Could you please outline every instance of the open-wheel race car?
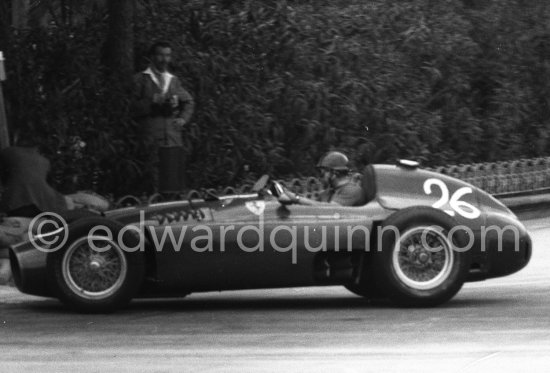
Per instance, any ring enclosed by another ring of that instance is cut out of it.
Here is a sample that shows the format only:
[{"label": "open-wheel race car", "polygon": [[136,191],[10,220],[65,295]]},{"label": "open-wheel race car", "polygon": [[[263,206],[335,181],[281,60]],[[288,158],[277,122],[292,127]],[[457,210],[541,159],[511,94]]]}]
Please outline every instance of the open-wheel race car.
[{"label": "open-wheel race car", "polygon": [[168,202],[112,210],[100,215],[62,217],[65,221],[53,223],[53,228],[40,231],[29,241],[10,247],[10,258],[15,284],[24,293],[57,298],[77,310],[85,312],[107,312],[122,307],[132,299],[140,297],[180,297],[190,293],[227,290],[340,285],[365,298],[385,298],[400,306],[426,307],[439,305],[451,299],[467,281],[477,281],[511,274],[526,266],[531,256],[531,240],[525,228],[510,210],[489,194],[460,180],[421,169],[414,162],[400,161],[395,165],[370,165],[362,172],[361,183],[367,202],[364,206],[350,207],[328,204],[309,206],[294,203],[281,184],[264,176],[256,184],[251,194],[219,196],[210,195],[203,199]]}]

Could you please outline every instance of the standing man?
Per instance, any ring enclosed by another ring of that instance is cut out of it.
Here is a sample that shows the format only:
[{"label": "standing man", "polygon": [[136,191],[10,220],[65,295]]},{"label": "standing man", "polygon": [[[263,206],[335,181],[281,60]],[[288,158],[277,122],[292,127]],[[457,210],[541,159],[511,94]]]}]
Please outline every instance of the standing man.
[{"label": "standing man", "polygon": [[[166,180],[159,180],[159,168],[162,167],[165,175],[161,175],[164,179],[169,178],[173,180],[170,184],[176,183],[175,189],[182,189],[183,167],[182,159],[183,155],[182,129],[190,121],[195,105],[192,96],[183,88],[179,79],[168,71],[172,58],[172,48],[168,42],[155,42],[149,50],[150,65],[146,70],[137,74],[134,78],[134,86],[135,92],[133,104],[133,115],[138,120],[140,134],[149,151],[149,156],[155,168],[153,179],[155,189],[159,189],[159,182],[166,182]],[[160,165],[160,159],[170,164]],[[168,187],[174,189],[174,185]]]}]

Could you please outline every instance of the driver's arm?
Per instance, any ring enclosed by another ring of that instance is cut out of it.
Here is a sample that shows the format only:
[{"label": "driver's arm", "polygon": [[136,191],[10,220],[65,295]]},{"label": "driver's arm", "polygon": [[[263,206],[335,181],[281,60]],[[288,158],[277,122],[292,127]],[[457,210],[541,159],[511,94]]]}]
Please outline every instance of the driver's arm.
[{"label": "driver's arm", "polygon": [[290,199],[296,204],[304,205],[308,206],[319,205],[338,204],[337,203],[329,202],[323,202],[315,200],[300,196],[297,194],[287,190],[285,192]]}]

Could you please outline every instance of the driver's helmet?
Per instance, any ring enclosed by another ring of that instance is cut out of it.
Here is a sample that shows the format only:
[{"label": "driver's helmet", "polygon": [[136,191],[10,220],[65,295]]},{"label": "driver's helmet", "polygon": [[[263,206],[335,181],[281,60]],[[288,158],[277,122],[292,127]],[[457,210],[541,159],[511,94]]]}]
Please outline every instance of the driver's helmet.
[{"label": "driver's helmet", "polygon": [[326,154],[322,157],[317,165],[317,168],[324,169],[328,169],[336,171],[349,171],[348,165],[349,161],[348,157],[344,154],[340,152],[335,151],[331,151]]}]

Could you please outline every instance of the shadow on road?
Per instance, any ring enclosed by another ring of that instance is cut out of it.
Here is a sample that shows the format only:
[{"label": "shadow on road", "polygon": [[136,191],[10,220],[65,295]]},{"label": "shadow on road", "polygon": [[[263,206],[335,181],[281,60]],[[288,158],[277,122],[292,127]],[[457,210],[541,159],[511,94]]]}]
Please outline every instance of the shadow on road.
[{"label": "shadow on road", "polygon": [[[388,300],[367,300],[354,295],[328,298],[324,297],[314,298],[310,296],[302,298],[281,296],[271,297],[240,296],[230,298],[224,295],[218,299],[214,297],[195,299],[174,298],[166,299],[141,299],[132,301],[125,309],[119,310],[116,314],[126,314],[140,312],[186,312],[217,311],[292,310],[342,310],[359,309],[374,310],[378,309],[393,310],[403,309],[392,305]],[[521,299],[498,296],[493,298],[458,297],[441,306],[432,308],[409,308],[413,310],[421,310],[425,312],[438,312],[438,310],[465,309],[471,310],[476,309],[512,307],[525,302]],[[4,310],[15,309],[33,311],[41,313],[72,314],[71,310],[55,299],[34,299],[18,303],[1,305]]]}]

